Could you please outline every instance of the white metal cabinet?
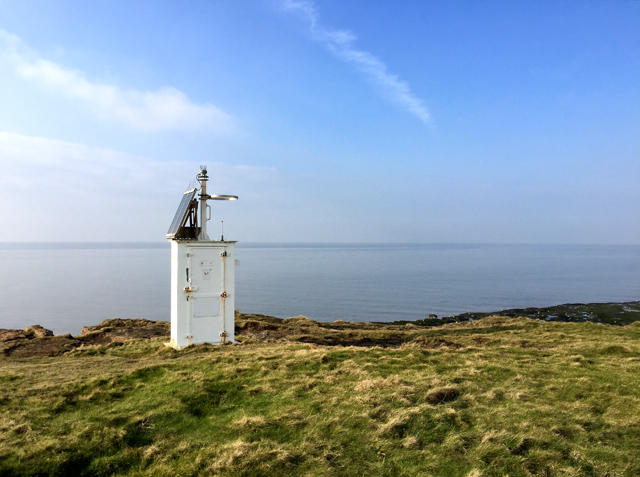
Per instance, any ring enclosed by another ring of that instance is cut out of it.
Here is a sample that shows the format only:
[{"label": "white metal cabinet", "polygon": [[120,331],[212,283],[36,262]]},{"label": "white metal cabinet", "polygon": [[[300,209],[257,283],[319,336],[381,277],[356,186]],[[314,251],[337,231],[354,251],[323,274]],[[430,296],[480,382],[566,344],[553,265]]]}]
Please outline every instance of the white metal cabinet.
[{"label": "white metal cabinet", "polygon": [[177,348],[182,348],[191,344],[199,344],[205,342],[216,344],[234,340],[235,292],[234,288],[235,242],[171,241],[172,274],[171,293],[171,345]]}]

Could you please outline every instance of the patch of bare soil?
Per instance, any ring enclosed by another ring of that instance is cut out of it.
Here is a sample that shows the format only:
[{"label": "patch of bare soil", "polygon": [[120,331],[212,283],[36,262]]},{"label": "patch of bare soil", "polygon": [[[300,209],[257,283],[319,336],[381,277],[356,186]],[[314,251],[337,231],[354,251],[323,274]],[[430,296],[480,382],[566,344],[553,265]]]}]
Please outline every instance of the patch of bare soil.
[{"label": "patch of bare soil", "polygon": [[115,342],[122,342],[133,339],[166,337],[168,339],[170,335],[170,323],[162,321],[154,321],[141,319],[127,320],[117,318],[106,320],[95,326],[83,327],[81,335],[75,337],[70,334],[56,335],[50,330],[46,329],[39,325],[34,325],[23,330],[5,329],[0,329],[0,356],[19,358],[25,358],[39,356],[58,356],[83,345],[105,345]]},{"label": "patch of bare soil", "polygon": [[[242,343],[269,341],[282,341],[306,343],[329,346],[347,346],[397,348],[410,343],[414,346],[427,349],[449,348],[457,349],[465,346],[441,337],[421,337],[426,328],[408,324],[404,325],[398,324],[335,321],[331,323],[315,321],[302,316],[283,319],[265,315],[236,313],[235,324],[235,338]],[[114,319],[106,320],[95,326],[83,327],[82,333],[75,337],[69,334],[54,336],[53,332],[37,325],[21,330],[0,329],[0,357],[26,358],[37,356],[58,356],[84,345],[105,346],[115,342],[123,342],[134,339],[170,338],[170,322],[141,319]]]},{"label": "patch of bare soil", "polygon": [[398,347],[407,342],[415,332],[415,327],[400,325],[388,325],[380,323],[354,322],[348,322],[338,321],[331,323],[315,321],[302,316],[283,319],[259,314],[237,314],[235,331],[236,339],[240,339],[244,342],[276,340],[294,341],[329,346]]},{"label": "patch of bare soil", "polygon": [[138,339],[142,338],[146,339],[164,337],[170,338],[170,323],[165,321],[154,321],[143,319],[125,319],[115,318],[106,320],[95,326],[89,327],[83,327],[81,334],[78,339],[88,344],[108,344],[112,342],[123,342],[132,339]]}]

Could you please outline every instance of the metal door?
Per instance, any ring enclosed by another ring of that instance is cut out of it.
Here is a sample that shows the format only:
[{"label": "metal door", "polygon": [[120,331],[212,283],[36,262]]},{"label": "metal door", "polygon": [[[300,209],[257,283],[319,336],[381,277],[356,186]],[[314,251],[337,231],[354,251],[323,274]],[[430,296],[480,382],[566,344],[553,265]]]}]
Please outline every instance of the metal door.
[{"label": "metal door", "polygon": [[193,342],[198,343],[205,341],[215,342],[220,340],[221,326],[221,295],[223,291],[223,284],[220,253],[216,248],[191,247],[188,255],[190,275],[190,285],[191,291],[189,301],[190,334],[193,338]]}]

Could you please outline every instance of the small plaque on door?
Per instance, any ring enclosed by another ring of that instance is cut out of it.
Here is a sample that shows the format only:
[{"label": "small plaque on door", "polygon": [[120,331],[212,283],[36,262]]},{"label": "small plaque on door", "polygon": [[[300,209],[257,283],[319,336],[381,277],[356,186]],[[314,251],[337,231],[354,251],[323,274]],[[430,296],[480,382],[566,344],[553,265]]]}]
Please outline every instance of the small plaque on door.
[{"label": "small plaque on door", "polygon": [[192,310],[192,314],[193,318],[215,317],[220,315],[220,299],[217,297],[194,297],[191,303]]}]

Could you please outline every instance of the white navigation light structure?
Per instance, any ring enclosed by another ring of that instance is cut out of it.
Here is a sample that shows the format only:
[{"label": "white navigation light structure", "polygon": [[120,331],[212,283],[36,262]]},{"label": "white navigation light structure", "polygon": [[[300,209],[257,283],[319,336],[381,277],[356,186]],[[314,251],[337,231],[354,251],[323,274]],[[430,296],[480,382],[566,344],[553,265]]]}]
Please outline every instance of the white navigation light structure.
[{"label": "white navigation light structure", "polygon": [[211,240],[207,232],[207,221],[211,219],[211,207],[207,204],[207,200],[238,200],[236,195],[207,195],[207,184],[208,178],[206,166],[202,166],[197,178],[200,184],[200,193],[196,199],[197,189],[188,190],[184,194],[166,236],[171,242],[171,340],[170,345],[178,349],[193,344],[207,343],[220,344],[234,340],[235,296],[235,241],[225,241],[223,236],[219,241]]}]

